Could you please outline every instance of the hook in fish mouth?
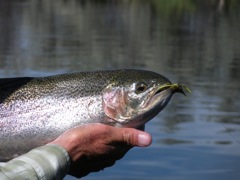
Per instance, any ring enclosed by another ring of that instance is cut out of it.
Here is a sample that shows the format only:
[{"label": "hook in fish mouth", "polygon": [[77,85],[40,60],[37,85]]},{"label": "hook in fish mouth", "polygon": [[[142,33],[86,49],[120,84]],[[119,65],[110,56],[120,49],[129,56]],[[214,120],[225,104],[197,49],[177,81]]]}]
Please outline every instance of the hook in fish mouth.
[{"label": "hook in fish mouth", "polygon": [[183,91],[185,90],[187,92],[191,93],[191,91],[186,85],[182,84],[175,83],[173,84],[167,84],[160,87],[156,93],[156,94],[166,89],[170,89],[169,88],[174,92],[172,93],[181,93],[186,96],[185,92]]}]

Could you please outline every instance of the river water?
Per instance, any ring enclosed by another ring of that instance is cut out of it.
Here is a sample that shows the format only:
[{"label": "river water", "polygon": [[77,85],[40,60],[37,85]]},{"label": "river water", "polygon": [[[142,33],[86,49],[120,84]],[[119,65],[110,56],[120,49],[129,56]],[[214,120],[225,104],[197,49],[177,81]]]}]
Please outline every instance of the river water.
[{"label": "river water", "polygon": [[[158,179],[175,180],[202,179],[235,180],[240,179],[240,101],[239,93],[240,87],[240,3],[236,0],[215,0],[211,1],[175,0],[121,0],[53,0],[49,1],[33,0],[1,0],[0,5],[0,77],[31,76],[40,76],[90,70],[130,68],[147,69],[163,74],[174,82],[180,82],[186,84],[193,92],[186,97],[176,94],[167,107],[157,116],[147,124],[145,130],[153,136],[153,144],[147,148],[134,148],[122,159],[117,162],[114,166],[97,173],[92,173],[83,179],[87,180],[96,179]],[[72,176],[67,176],[65,180],[74,180]]]}]

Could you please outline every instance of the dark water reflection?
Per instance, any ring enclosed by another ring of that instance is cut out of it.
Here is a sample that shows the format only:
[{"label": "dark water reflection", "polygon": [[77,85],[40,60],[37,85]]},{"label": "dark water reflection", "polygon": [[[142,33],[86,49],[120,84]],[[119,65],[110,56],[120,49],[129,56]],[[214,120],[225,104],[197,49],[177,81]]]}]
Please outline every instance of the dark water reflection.
[{"label": "dark water reflection", "polygon": [[[38,76],[79,71],[102,69],[131,68],[149,69],[164,74],[173,81],[185,83],[191,88],[192,94],[186,97],[176,95],[167,108],[147,125],[146,130],[153,135],[153,143],[149,148],[143,149],[135,148],[113,167],[106,169],[102,172],[92,174],[83,179],[148,179],[239,179],[240,163],[240,100],[239,96],[240,82],[240,26],[239,22],[240,14],[240,1],[228,0],[199,1],[185,0],[174,1],[152,0],[147,1],[141,0],[118,1],[114,0],[97,1],[71,0],[65,1],[15,0],[7,1],[1,0],[0,8],[0,77],[25,76]],[[70,176],[65,179],[72,179]]]}]

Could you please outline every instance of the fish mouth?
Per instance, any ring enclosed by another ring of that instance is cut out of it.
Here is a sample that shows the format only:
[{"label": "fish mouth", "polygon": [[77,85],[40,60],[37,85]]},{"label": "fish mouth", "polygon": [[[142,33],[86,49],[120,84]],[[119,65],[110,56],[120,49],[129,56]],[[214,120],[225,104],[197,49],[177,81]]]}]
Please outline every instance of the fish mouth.
[{"label": "fish mouth", "polygon": [[191,93],[190,89],[185,85],[183,84],[174,83],[176,84],[166,84],[162,86],[160,86],[157,90],[154,95],[156,95],[160,93],[165,90],[170,89],[174,95],[175,92],[176,93],[180,93],[186,96],[186,95],[185,91]]},{"label": "fish mouth", "polygon": [[191,93],[190,89],[186,86],[182,84],[178,84],[178,83],[173,84],[167,83],[169,84],[165,84],[157,88],[155,88],[157,89],[150,94],[152,94],[146,102],[144,107],[147,109],[152,105],[155,104],[157,106],[161,105],[159,106],[165,107],[168,102],[171,98],[174,93],[180,93],[186,96],[186,95],[185,91]]},{"label": "fish mouth", "polygon": [[155,88],[157,89],[150,94],[152,94],[148,100],[145,104],[145,108],[151,106],[151,104],[167,104],[171,97],[174,93],[180,93],[186,96],[186,95],[185,91],[191,93],[190,89],[186,86],[182,84],[174,83],[176,84],[168,84],[170,83],[163,85],[157,88]]}]

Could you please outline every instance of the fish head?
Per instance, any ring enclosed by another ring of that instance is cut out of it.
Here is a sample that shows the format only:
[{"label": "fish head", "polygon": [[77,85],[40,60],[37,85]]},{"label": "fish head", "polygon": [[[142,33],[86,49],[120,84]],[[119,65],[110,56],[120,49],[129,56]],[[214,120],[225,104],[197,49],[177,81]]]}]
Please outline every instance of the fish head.
[{"label": "fish head", "polygon": [[137,70],[133,70],[124,72],[120,77],[114,79],[105,89],[103,93],[103,109],[106,115],[111,119],[121,126],[128,127],[138,127],[144,124],[155,116],[167,105],[171,98],[174,93],[179,92],[185,94],[183,90],[183,86],[178,84],[173,84],[165,77],[159,74],[149,71]]}]

